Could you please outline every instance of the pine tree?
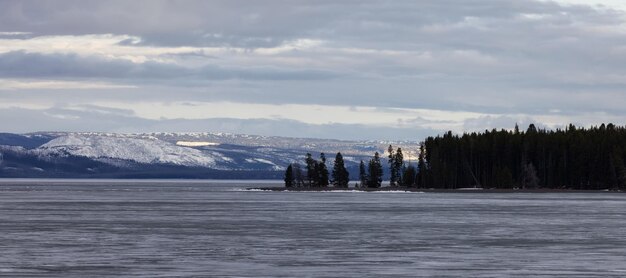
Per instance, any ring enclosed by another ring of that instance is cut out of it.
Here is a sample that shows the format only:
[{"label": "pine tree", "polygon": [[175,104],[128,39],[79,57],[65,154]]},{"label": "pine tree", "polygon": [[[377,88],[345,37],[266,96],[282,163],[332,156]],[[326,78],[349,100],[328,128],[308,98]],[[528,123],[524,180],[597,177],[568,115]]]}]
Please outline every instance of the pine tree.
[{"label": "pine tree", "polygon": [[623,152],[620,148],[616,148],[613,152],[612,157],[612,163],[614,166],[614,170],[616,182],[615,189],[616,189],[620,190],[625,188],[626,184],[626,167],[624,161],[624,156]]},{"label": "pine tree", "polygon": [[538,187],[539,185],[539,180],[535,166],[531,163],[530,163],[523,165],[522,169],[523,177],[522,175],[523,181],[522,179],[523,188],[526,189],[533,189]]},{"label": "pine tree", "polygon": [[360,161],[359,169],[359,173],[360,187],[363,188],[367,187],[369,183],[367,174],[365,164],[363,160]]},{"label": "pine tree", "polygon": [[348,187],[349,179],[349,174],[346,168],[345,167],[343,157],[342,155],[339,151],[336,155],[334,163],[332,172],[332,176],[333,184],[335,187],[346,188]]},{"label": "pine tree", "polygon": [[425,148],[424,143],[421,143],[419,152],[418,157],[418,170],[417,168],[418,173],[417,175],[416,182],[417,186],[421,188],[425,188],[427,185],[427,178],[426,180],[427,172],[427,167],[425,161],[424,154],[425,156]]},{"label": "pine tree", "polygon": [[393,166],[395,174],[395,178],[394,179],[398,185],[402,185],[403,183],[402,178],[404,164],[403,155],[401,148],[398,148],[395,154],[393,161]]},{"label": "pine tree", "polygon": [[317,182],[318,186],[323,187],[327,187],[329,184],[329,174],[328,170],[326,166],[326,158],[324,153],[320,153],[320,162],[316,165],[318,166],[317,168],[318,180]]},{"label": "pine tree", "polygon": [[368,186],[371,188],[380,188],[382,183],[382,179],[383,171],[382,166],[378,152],[376,152],[374,156],[370,161],[368,167],[368,177],[369,175],[368,183],[369,181]]},{"label": "pine tree", "polygon": [[389,145],[388,150],[388,161],[390,172],[390,186],[394,186],[396,185],[397,177],[397,170],[395,160],[395,156],[394,152],[393,147],[392,145]]},{"label": "pine tree", "polygon": [[403,168],[402,185],[407,187],[411,187],[415,186],[416,182],[417,171],[413,165],[409,164],[408,167]]},{"label": "pine tree", "polygon": [[285,185],[286,188],[290,188],[294,186],[294,181],[293,168],[291,164],[290,163],[286,170],[284,179]]},{"label": "pine tree", "polygon": [[498,169],[496,172],[496,178],[495,183],[496,187],[501,188],[512,188],[513,184],[513,180],[512,175],[508,167],[503,167],[505,168]]},{"label": "pine tree", "polygon": [[307,173],[307,178],[308,186],[310,187],[317,186],[317,183],[319,176],[317,172],[318,166],[317,167],[318,162],[314,159],[313,159],[311,154],[307,152],[305,160]]},{"label": "pine tree", "polygon": [[296,163],[294,164],[293,165],[293,171],[294,175],[295,183],[294,185],[298,187],[303,187],[304,185],[304,174],[303,174],[301,165],[297,163]]}]

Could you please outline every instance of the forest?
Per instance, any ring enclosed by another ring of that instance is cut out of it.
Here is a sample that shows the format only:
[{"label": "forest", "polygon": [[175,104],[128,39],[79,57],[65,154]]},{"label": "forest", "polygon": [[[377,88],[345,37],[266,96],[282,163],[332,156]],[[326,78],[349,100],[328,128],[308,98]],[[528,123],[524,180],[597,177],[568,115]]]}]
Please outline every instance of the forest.
[{"label": "forest", "polygon": [[[469,188],[502,189],[534,189],[621,190],[626,188],[626,127],[611,124],[582,128],[570,124],[565,129],[541,129],[532,124],[523,132],[517,125],[511,130],[487,130],[479,133],[473,132],[460,135],[450,132],[434,137],[428,137],[421,143],[417,163],[407,163],[404,159],[400,147],[396,150],[389,145],[387,161],[389,185],[393,187],[448,189]],[[321,160],[314,159],[307,153],[305,170],[297,164],[289,165],[285,177],[285,186],[290,187],[348,187],[349,178],[340,153],[338,153],[333,166],[332,174],[329,178],[325,157],[321,153]],[[357,187],[370,188],[381,188],[383,173],[383,165],[379,153],[375,153],[372,159],[367,162],[361,161]]]}]

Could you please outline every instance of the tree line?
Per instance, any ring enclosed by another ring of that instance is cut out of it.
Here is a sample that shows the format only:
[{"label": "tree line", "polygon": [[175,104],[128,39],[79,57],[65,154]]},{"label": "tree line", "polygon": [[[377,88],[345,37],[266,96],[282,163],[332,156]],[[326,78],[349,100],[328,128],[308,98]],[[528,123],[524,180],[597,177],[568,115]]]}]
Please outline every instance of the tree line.
[{"label": "tree line", "polygon": [[329,173],[326,164],[326,158],[324,153],[320,153],[320,160],[314,159],[310,153],[306,153],[304,167],[306,172],[303,171],[302,166],[298,163],[289,164],[286,170],[284,180],[286,188],[299,187],[328,187],[331,183],[334,187],[341,188],[347,188],[349,183],[349,173],[345,167],[345,166],[342,154],[339,151],[336,155],[332,171],[332,175],[329,179]]},{"label": "tree line", "polygon": [[[338,152],[333,163],[332,174],[329,179],[329,173],[326,166],[326,158],[324,153],[321,153],[319,159],[314,159],[310,153],[305,154],[304,166],[297,163],[289,164],[286,170],[284,178],[285,186],[289,188],[296,187],[320,188],[331,186],[339,188],[348,188],[350,180],[349,173],[345,166],[345,164],[342,154]],[[354,186],[358,188],[380,188],[382,184],[384,172],[380,155],[377,151],[372,158],[367,162],[367,167],[364,161],[360,160],[359,175],[359,183]],[[413,184],[413,179],[402,177],[407,177],[416,172],[413,166],[408,167],[404,164],[403,155],[400,147],[394,152],[390,144],[390,155],[388,160],[392,174],[391,186]]]},{"label": "tree line", "polygon": [[611,189],[624,189],[626,185],[626,128],[616,126],[612,124],[596,126],[589,128],[578,128],[571,124],[564,129],[549,130],[541,129],[532,124],[524,131],[520,131],[518,125],[511,131],[495,129],[481,133],[465,133],[459,136],[449,132],[441,136],[427,138],[424,142],[424,164],[423,186],[438,188],[453,188],[472,186],[486,188],[544,188],[557,189],[562,188],[588,190]]},{"label": "tree line", "polygon": [[[326,165],[326,158],[324,153],[321,153],[319,159],[314,159],[310,153],[305,154],[304,166],[297,163],[289,164],[285,172],[284,181],[287,188],[297,187],[314,188],[323,188],[331,185],[337,188],[348,188],[350,180],[349,173],[345,166],[343,156],[339,151],[335,157],[330,178]],[[379,153],[377,151],[371,160],[369,160],[367,168],[362,160],[360,163],[360,172],[359,177],[360,183],[355,184],[355,187],[368,188],[378,188],[382,186],[383,172],[383,168]]]},{"label": "tree line", "polygon": [[[538,128],[532,123],[524,132],[516,125],[513,130],[486,130],[481,133],[474,132],[457,135],[450,132],[434,137],[428,137],[421,143],[416,164],[406,163],[401,149],[388,148],[389,185],[420,188],[454,189],[466,187],[512,189],[518,188],[527,189],[545,188],[550,189],[572,189],[589,190],[612,189],[626,189],[626,127],[620,127],[610,124],[583,128],[579,128],[571,124],[563,129],[548,130]],[[306,174],[298,164],[289,165],[285,177],[285,185],[289,187],[297,186],[326,187],[330,184],[336,187],[348,187],[349,177],[344,165],[343,157],[338,153],[333,166],[332,177],[329,181],[324,154],[320,155],[319,161],[306,154]],[[380,156],[377,151],[368,162],[361,161],[359,167],[358,187],[369,188],[381,188],[383,173],[383,168]]]}]

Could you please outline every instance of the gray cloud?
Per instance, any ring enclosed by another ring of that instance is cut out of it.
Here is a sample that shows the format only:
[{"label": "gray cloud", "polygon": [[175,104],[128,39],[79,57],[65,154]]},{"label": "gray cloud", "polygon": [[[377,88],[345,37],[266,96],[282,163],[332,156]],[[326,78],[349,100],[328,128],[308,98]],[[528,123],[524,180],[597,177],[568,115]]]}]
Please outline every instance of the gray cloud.
[{"label": "gray cloud", "polygon": [[[224,0],[220,1],[126,1],[121,0],[104,2],[95,0],[39,1],[35,4],[22,1],[3,1],[0,5],[0,26],[9,30],[27,31],[43,35],[66,35],[102,33],[131,34],[142,36],[148,44],[169,45],[231,45],[257,47],[277,45],[286,40],[302,37],[330,38],[334,41],[367,41],[371,44],[400,47],[407,42],[418,43],[429,43],[437,34],[425,32],[419,28],[441,25],[448,26],[466,22],[468,18],[474,18],[488,26],[508,22],[519,14],[543,14],[552,16],[549,23],[562,25],[572,21],[572,16],[556,16],[563,11],[575,16],[576,20],[599,22],[617,21],[599,14],[588,7],[579,6],[565,8],[554,3],[525,0],[517,1],[479,0],[459,2],[452,0],[424,1],[347,1],[343,2],[329,1],[286,1],[282,0],[257,2]],[[446,41],[465,45],[486,44],[474,36],[472,41],[463,40],[471,34],[462,35],[467,31],[472,31],[473,26],[460,26],[449,31],[461,36],[445,36]],[[431,37],[407,36],[416,34],[427,35]]]},{"label": "gray cloud", "polygon": [[295,69],[291,70],[268,67],[244,68],[228,68],[217,66],[206,66],[198,68],[188,68],[172,64],[154,62],[136,63],[125,60],[114,60],[101,58],[96,56],[88,57],[83,57],[73,54],[47,54],[29,53],[22,51],[8,52],[0,55],[0,76],[5,77],[30,78],[54,78],[69,79],[84,78],[115,79],[127,79],[131,81],[135,79],[177,79],[184,78],[194,80],[226,80],[233,79],[256,80],[317,80],[334,78],[338,75],[328,71]]},{"label": "gray cloud", "polygon": [[[201,102],[224,101],[281,104],[289,103],[437,109],[447,111],[467,111],[502,115],[474,119],[466,123],[465,128],[506,127],[518,119],[517,114],[534,115],[556,115],[573,118],[596,113],[611,118],[626,117],[626,37],[622,34],[626,16],[622,11],[594,9],[586,5],[564,6],[549,1],[451,0],[414,1],[123,1],[10,1],[0,1],[0,32],[28,32],[0,36],[21,40],[54,35],[115,34],[137,36],[142,41],[124,41],[119,43],[128,47],[201,46],[243,47],[249,50],[277,46],[298,39],[321,40],[323,45],[307,50],[295,50],[273,57],[255,60],[253,55],[226,60],[197,51],[179,54],[165,54],[166,58],[180,59],[180,65],[154,61],[139,63],[70,54],[44,54],[19,51],[0,54],[0,78],[80,80],[100,80],[137,85],[137,89],[87,91],[83,90],[47,91],[43,89],[24,90],[19,93],[3,92],[0,99],[24,104],[35,100],[66,103],[86,103],[97,100],[170,102],[177,101]],[[231,125],[259,132],[266,123],[277,132],[290,133],[300,127],[302,133],[334,134],[330,127],[280,123],[292,128],[279,128],[277,122],[270,120],[251,120],[249,125],[235,121]],[[186,66],[190,62],[202,61],[211,66]],[[366,126],[353,127],[367,137]],[[151,125],[142,121],[142,125],[168,129],[167,125]],[[75,122],[81,128],[91,127],[86,123]],[[114,119],[110,113],[103,118]]]}]

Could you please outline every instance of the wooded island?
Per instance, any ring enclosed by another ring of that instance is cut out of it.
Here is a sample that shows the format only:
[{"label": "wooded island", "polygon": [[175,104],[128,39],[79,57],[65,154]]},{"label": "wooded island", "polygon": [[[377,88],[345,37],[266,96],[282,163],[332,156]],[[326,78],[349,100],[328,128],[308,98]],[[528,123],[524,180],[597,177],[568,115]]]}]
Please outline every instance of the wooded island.
[{"label": "wooded island", "polygon": [[[434,137],[428,137],[421,143],[417,163],[408,163],[403,159],[402,149],[389,146],[387,159],[389,182],[390,187],[449,189],[467,188],[504,189],[528,189],[619,190],[626,188],[626,128],[616,126],[612,124],[596,126],[589,128],[578,128],[571,124],[566,128],[553,130],[541,129],[532,124],[524,131],[520,131],[517,124],[513,130],[489,130],[479,133],[474,132],[457,135],[450,132]],[[336,154],[330,178],[326,165],[326,156],[322,153],[319,160],[314,159],[311,154],[306,154],[305,167],[295,163],[289,165],[285,174],[285,187],[290,188],[325,188],[330,186],[338,188],[348,188],[349,178],[341,153]],[[380,188],[383,176],[383,163],[378,152],[367,163],[361,160],[357,188]]]}]

